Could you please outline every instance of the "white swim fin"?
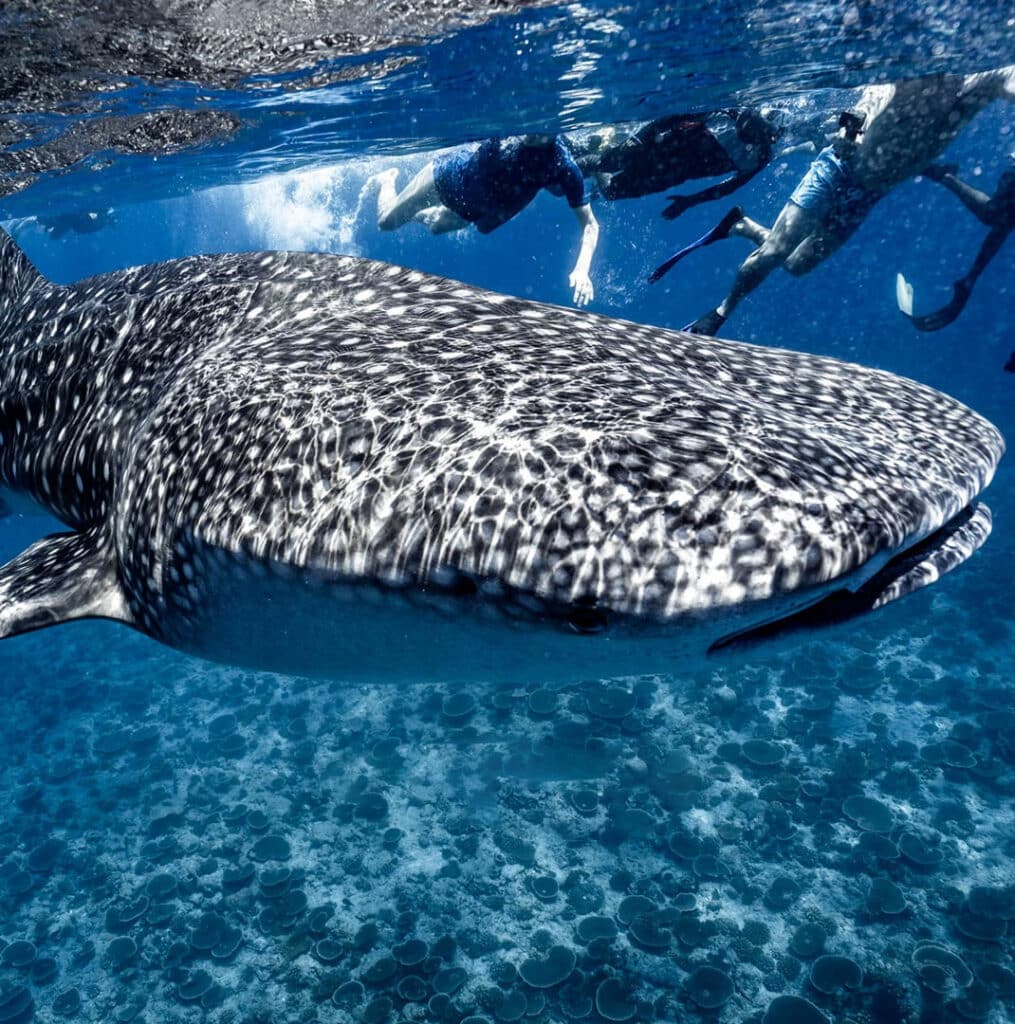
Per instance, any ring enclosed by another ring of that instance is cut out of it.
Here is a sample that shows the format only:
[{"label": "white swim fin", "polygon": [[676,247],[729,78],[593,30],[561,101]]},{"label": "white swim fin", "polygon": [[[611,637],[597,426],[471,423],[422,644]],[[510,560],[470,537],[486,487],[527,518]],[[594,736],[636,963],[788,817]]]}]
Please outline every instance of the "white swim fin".
[{"label": "white swim fin", "polygon": [[898,306],[901,312],[907,316],[912,317],[913,313],[913,287],[906,279],[902,273],[897,273],[896,282],[896,298]]}]

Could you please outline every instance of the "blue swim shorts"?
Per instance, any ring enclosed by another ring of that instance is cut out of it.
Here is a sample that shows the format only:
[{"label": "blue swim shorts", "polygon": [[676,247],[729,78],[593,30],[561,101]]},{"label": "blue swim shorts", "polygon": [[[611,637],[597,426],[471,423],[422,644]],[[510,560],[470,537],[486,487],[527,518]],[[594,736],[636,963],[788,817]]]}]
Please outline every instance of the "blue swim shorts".
[{"label": "blue swim shorts", "polygon": [[883,194],[861,186],[855,180],[849,163],[837,156],[833,147],[829,146],[819,153],[790,197],[790,201],[815,215],[820,221],[824,230],[842,242],[857,229]]}]

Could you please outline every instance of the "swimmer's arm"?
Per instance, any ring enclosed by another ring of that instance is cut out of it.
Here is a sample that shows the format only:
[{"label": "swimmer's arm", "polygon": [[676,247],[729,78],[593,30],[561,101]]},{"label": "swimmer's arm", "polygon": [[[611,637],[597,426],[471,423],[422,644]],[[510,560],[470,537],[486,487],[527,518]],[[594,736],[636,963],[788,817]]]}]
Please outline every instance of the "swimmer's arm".
[{"label": "swimmer's arm", "polygon": [[970,212],[985,224],[992,227],[991,214],[991,197],[983,191],[977,189],[958,178],[953,165],[932,165],[924,170],[924,176],[939,183],[954,194]]},{"label": "swimmer's arm", "polygon": [[599,226],[590,206],[587,204],[572,208],[575,216],[582,229],[581,246],[577,260],[568,281],[573,290],[573,302],[580,307],[586,305],[594,298],[594,289],[589,275],[591,263],[599,238]]},{"label": "swimmer's arm", "polygon": [[695,193],[687,194],[676,194],[668,196],[669,204],[661,213],[664,218],[670,220],[675,219],[688,209],[702,203],[725,197],[743,186],[761,171],[764,165],[760,165],[756,168],[746,172],[742,172],[724,181]]},{"label": "swimmer's arm", "polygon": [[885,109],[895,94],[895,84],[884,84],[880,85],[868,86],[864,88],[858,101],[850,110],[863,119],[862,131],[869,129],[872,123]]},{"label": "swimmer's arm", "polygon": [[789,146],[785,148],[776,154],[776,159],[782,159],[800,153],[816,153],[818,147],[814,141],[810,140]]},{"label": "swimmer's arm", "polygon": [[982,92],[989,99],[1000,99],[1015,103],[1015,65],[1010,65],[995,70],[968,75],[964,80],[963,91],[965,95],[975,92]]}]

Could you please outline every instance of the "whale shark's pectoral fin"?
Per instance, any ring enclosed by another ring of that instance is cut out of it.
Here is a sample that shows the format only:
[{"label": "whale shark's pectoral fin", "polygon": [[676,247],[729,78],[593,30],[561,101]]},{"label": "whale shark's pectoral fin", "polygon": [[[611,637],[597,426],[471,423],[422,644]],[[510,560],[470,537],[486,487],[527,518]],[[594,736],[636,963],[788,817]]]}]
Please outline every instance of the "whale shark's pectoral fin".
[{"label": "whale shark's pectoral fin", "polygon": [[97,617],[113,619],[128,623],[133,621],[119,584],[112,544],[103,531],[54,534],[40,540],[0,569],[0,639],[77,619]]}]

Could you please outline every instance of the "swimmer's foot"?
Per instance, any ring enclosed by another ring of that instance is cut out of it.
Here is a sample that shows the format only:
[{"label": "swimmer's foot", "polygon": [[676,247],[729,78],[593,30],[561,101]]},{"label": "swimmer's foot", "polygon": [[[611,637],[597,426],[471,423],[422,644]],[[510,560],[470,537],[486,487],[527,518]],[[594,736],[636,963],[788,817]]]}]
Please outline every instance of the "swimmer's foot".
[{"label": "swimmer's foot", "polygon": [[698,239],[678,251],[666,261],[658,266],[649,276],[649,283],[655,283],[680,261],[692,252],[718,241],[728,238],[734,226],[743,216],[743,211],[741,207],[735,206],[712,228]]},{"label": "swimmer's foot", "polygon": [[719,313],[718,309],[714,309],[686,326],[682,329],[691,333],[709,336],[715,336],[725,323],[727,317]]},{"label": "swimmer's foot", "polygon": [[1015,351],[1013,351],[1005,365],[1004,370],[1008,372],[1015,373]]},{"label": "swimmer's foot", "polygon": [[389,229],[393,226],[387,222],[397,202],[397,192],[396,183],[398,175],[398,168],[389,168],[370,177],[365,184],[365,189],[375,184],[378,188],[377,199],[377,216],[379,226],[383,229]]},{"label": "swimmer's foot", "polygon": [[734,225],[743,218],[743,209],[739,206],[733,206],[713,228],[702,237],[701,244],[705,245],[728,238]]},{"label": "swimmer's foot", "polygon": [[953,296],[951,301],[943,307],[931,313],[920,316],[912,316],[912,323],[919,330],[925,332],[937,331],[952,323],[962,312],[969,298],[971,291],[971,286],[963,279],[953,285]]},{"label": "swimmer's foot", "polygon": [[958,165],[954,163],[946,164],[932,164],[927,166],[923,171],[923,175],[931,180],[939,182],[947,175],[955,175],[958,171]]},{"label": "swimmer's foot", "polygon": [[368,178],[368,182],[377,184],[382,187],[386,183],[390,183],[393,187],[397,180],[398,174],[398,168],[392,167],[380,172],[376,172]]}]

